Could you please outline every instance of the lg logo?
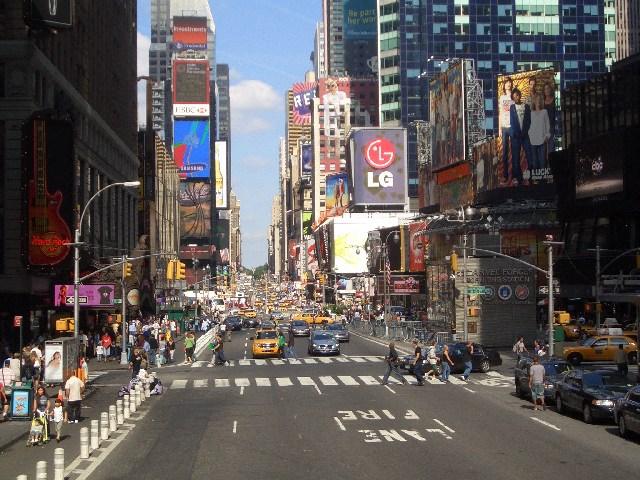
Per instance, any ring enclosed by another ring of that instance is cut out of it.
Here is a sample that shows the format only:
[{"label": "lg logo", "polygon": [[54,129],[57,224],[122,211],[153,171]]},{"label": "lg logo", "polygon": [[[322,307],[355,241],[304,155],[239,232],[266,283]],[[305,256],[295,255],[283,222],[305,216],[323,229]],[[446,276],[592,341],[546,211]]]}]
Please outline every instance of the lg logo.
[{"label": "lg logo", "polygon": [[[382,138],[378,138],[369,143],[365,150],[365,161],[375,170],[384,170],[393,164],[396,159],[395,145],[387,139]],[[393,187],[393,174],[388,171],[383,171],[379,173],[369,171],[367,174],[367,186],[370,188],[389,188]]]}]

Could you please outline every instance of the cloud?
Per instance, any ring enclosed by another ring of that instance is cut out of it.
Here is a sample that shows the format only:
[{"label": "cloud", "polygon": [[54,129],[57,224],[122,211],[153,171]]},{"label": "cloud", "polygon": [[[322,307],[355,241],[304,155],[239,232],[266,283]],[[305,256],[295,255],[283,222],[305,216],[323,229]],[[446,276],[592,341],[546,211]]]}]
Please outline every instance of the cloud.
[{"label": "cloud", "polygon": [[229,73],[229,78],[231,82],[238,82],[244,79],[244,77],[242,73],[237,69],[232,66],[230,66]]},{"label": "cloud", "polygon": [[[137,31],[137,76],[148,75],[148,69],[149,65],[148,56],[150,44],[150,38]],[[140,81],[137,85],[137,100],[138,124],[146,124],[146,82]]]},{"label": "cloud", "polygon": [[281,97],[271,85],[259,80],[243,80],[235,84],[230,86],[230,93],[232,114],[238,111],[275,110],[283,108],[283,101]]},{"label": "cloud", "polygon": [[233,134],[253,134],[263,132],[270,130],[274,127],[272,123],[266,119],[259,117],[256,112],[241,111],[234,111],[232,114],[232,130]]},{"label": "cloud", "polygon": [[270,167],[274,165],[274,161],[264,157],[257,155],[248,155],[241,158],[239,162],[243,167],[252,168],[263,168]]}]

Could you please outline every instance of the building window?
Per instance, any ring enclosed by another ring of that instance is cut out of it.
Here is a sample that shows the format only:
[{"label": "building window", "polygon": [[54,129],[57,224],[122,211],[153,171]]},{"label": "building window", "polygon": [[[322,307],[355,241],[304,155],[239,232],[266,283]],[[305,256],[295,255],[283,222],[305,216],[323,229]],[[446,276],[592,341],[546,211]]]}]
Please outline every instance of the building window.
[{"label": "building window", "polygon": [[530,53],[535,52],[535,43],[533,42],[519,42],[519,48],[521,53]]},{"label": "building window", "polygon": [[477,5],[476,8],[476,14],[479,16],[490,16],[491,14],[491,6],[489,5]]},{"label": "building window", "polygon": [[511,5],[498,5],[498,16],[503,17],[511,17],[512,15],[512,9]]},{"label": "building window", "polygon": [[511,73],[515,70],[513,70],[514,66],[513,61],[500,61],[499,64],[499,72],[502,73]]},{"label": "building window", "polygon": [[477,49],[479,54],[491,54],[492,52],[492,44],[489,42],[479,42],[477,45]]},{"label": "building window", "polygon": [[478,72],[491,72],[492,70],[492,62],[487,60],[482,60],[477,62],[477,66]]},{"label": "building window", "polygon": [[513,52],[513,46],[512,42],[500,42],[499,45],[499,53],[502,54],[512,54]]},{"label": "building window", "polygon": [[512,24],[499,24],[498,29],[498,33],[501,35],[512,35],[513,33],[513,28]]},{"label": "building window", "polygon": [[564,68],[565,72],[577,72],[578,70],[578,61],[572,60],[566,60],[568,61],[564,61]]},{"label": "building window", "polygon": [[477,35],[490,35],[491,33],[491,26],[490,24],[482,23],[478,23],[476,26],[476,31]]},{"label": "building window", "polygon": [[575,17],[577,14],[577,9],[576,5],[563,5],[562,8],[562,13],[563,17]]},{"label": "building window", "polygon": [[454,10],[456,15],[469,15],[469,6],[467,5],[455,5],[455,6]]},{"label": "building window", "polygon": [[584,15],[588,15],[597,16],[599,13],[599,9],[598,5],[584,5],[583,9],[584,13]]},{"label": "building window", "polygon": [[434,23],[433,26],[433,33],[436,34],[446,34],[447,32],[447,24],[445,23]]},{"label": "building window", "polygon": [[567,54],[577,54],[578,52],[578,47],[577,43],[570,42],[566,42],[564,45],[564,53]]},{"label": "building window", "polygon": [[566,23],[564,24],[563,25],[563,35],[566,36],[577,36],[577,25],[572,23]]},{"label": "building window", "polygon": [[469,34],[470,28],[469,24],[455,24],[454,29],[456,34],[460,35],[464,35]]},{"label": "building window", "polygon": [[433,4],[433,15],[436,16],[446,16],[448,13],[448,7],[447,5]]}]

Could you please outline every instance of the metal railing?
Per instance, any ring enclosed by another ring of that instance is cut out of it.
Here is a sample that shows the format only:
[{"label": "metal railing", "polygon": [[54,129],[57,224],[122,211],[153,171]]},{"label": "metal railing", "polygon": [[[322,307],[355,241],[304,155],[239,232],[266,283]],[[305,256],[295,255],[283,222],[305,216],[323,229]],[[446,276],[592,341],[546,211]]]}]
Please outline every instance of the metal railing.
[{"label": "metal railing", "polygon": [[409,342],[415,339],[424,344],[434,341],[437,343],[448,343],[453,341],[453,336],[450,332],[442,331],[431,331],[425,327],[421,321],[411,321],[389,322],[388,324],[381,320],[370,320],[359,318],[361,319],[353,319],[350,323],[350,327],[356,331],[383,339],[393,341],[402,341]]}]

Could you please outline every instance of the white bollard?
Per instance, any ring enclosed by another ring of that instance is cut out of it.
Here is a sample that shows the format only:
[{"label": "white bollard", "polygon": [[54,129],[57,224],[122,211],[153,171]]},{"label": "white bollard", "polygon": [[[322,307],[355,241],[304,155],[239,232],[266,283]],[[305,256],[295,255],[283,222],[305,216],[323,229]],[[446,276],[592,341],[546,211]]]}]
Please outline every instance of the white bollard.
[{"label": "white bollard", "polygon": [[144,391],[144,395],[146,399],[150,398],[150,386],[149,382],[145,382]]},{"label": "white bollard", "polygon": [[102,412],[100,418],[100,437],[101,441],[108,440],[109,436],[109,426],[108,413],[106,412]]},{"label": "white bollard", "polygon": [[123,397],[123,416],[125,420],[130,418],[130,395],[126,393]]},{"label": "white bollard", "polygon": [[124,423],[123,408],[123,401],[120,399],[116,401],[116,419],[117,425],[121,425]]},{"label": "white bollard", "polygon": [[28,480],[28,476],[23,474],[22,475],[18,475],[16,478],[16,480]]},{"label": "white bollard", "polygon": [[54,480],[64,480],[65,461],[64,460],[64,448],[56,448],[54,451]]},{"label": "white bollard", "polygon": [[91,435],[90,440],[91,450],[92,452],[98,449],[100,445],[99,428],[99,421],[97,420],[91,420]]},{"label": "white bollard", "polygon": [[36,465],[36,480],[47,480],[47,462],[45,461],[38,461]]},{"label": "white bollard", "polygon": [[142,402],[142,393],[141,386],[142,385],[138,384],[136,386],[135,392],[136,390],[136,407],[137,407],[141,406]]},{"label": "white bollard", "polygon": [[80,428],[80,459],[88,459],[90,450],[89,449],[89,431],[87,427]]},{"label": "white bollard", "polygon": [[137,409],[136,395],[136,391],[135,388],[131,391],[130,396],[130,411],[131,413],[135,413]]},{"label": "white bollard", "polygon": [[111,433],[116,431],[117,429],[116,412],[116,406],[114,405],[110,405],[108,414],[109,418],[109,432]]}]

